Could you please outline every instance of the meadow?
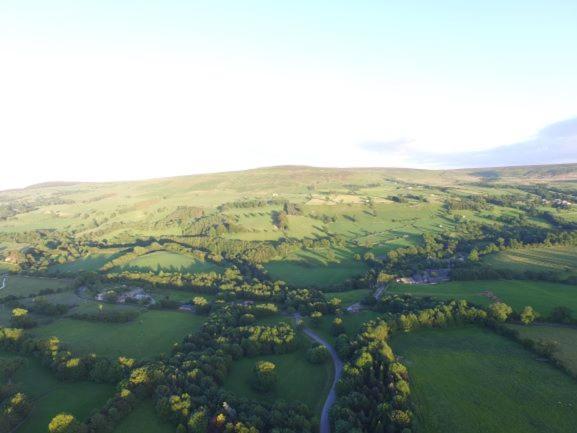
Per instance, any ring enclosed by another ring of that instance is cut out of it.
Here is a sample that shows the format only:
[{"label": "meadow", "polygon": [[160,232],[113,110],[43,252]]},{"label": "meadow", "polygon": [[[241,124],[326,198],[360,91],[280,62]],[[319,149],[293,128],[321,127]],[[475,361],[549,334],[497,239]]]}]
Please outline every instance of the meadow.
[{"label": "meadow", "polygon": [[190,256],[166,251],[157,251],[140,256],[132,260],[124,265],[119,267],[119,271],[137,271],[144,272],[149,271],[158,272],[162,271],[167,272],[187,272],[191,273],[198,272],[218,272],[222,271],[222,267],[210,262],[200,261]]},{"label": "meadow", "polygon": [[474,304],[487,305],[493,303],[495,298],[491,298],[486,294],[490,292],[501,301],[507,303],[517,311],[521,311],[524,306],[531,306],[542,315],[548,315],[555,307],[566,306],[577,313],[577,287],[570,285],[538,281],[520,280],[483,280],[479,281],[458,281],[427,285],[391,284],[388,289],[388,293],[397,294],[411,294],[417,296],[430,296],[441,299],[464,299]]},{"label": "meadow", "polygon": [[414,406],[418,422],[417,429],[423,433],[453,432],[466,433],[557,433],[573,431],[577,418],[577,384],[566,375],[551,365],[540,361],[535,356],[516,343],[481,328],[469,327],[438,330],[428,330],[395,335],[390,343],[395,352],[409,368]]},{"label": "meadow", "polygon": [[553,324],[535,324],[531,326],[516,325],[510,324],[509,327],[518,331],[523,338],[527,338],[536,341],[552,341],[558,344],[557,350],[554,354],[555,359],[556,358],[577,375],[577,328],[573,327]]},{"label": "meadow", "polygon": [[[87,382],[61,382],[56,379],[49,370],[45,367],[35,358],[24,358],[25,362],[17,371],[14,378],[14,382],[17,388],[29,396],[33,401],[33,409],[30,415],[18,430],[18,433],[33,433],[46,432],[50,420],[57,414],[61,412],[68,412],[80,419],[86,418],[92,410],[104,404],[108,398],[114,394],[114,386]],[[10,353],[0,352],[0,358],[15,357]]]},{"label": "meadow", "polygon": [[114,431],[114,433],[174,433],[175,429],[174,426],[163,420],[157,415],[154,405],[151,400],[145,400],[138,405],[129,415],[120,422]]},{"label": "meadow", "polygon": [[167,311],[157,311],[153,310],[142,313],[134,321],[126,323],[110,323],[79,320],[64,318],[58,319],[47,325],[36,328],[31,331],[34,336],[45,338],[55,336],[72,351],[83,354],[95,353],[97,355],[113,357],[124,356],[132,357],[140,360],[154,357],[163,353],[168,354],[175,343],[179,343],[183,337],[198,330],[204,321],[204,317],[185,312]]},{"label": "meadow", "polygon": [[358,261],[353,258],[355,251],[347,248],[331,249],[301,250],[282,259],[269,262],[264,265],[269,274],[274,278],[295,286],[306,287],[314,286],[324,288],[343,283],[347,279],[364,273],[368,268],[362,261]]},{"label": "meadow", "polygon": [[60,290],[63,289],[71,288],[72,279],[60,279],[44,277],[33,277],[18,275],[9,275],[6,280],[6,287],[0,291],[0,297],[11,295],[18,296],[28,296],[39,292],[44,289]]},{"label": "meadow", "polygon": [[[241,396],[262,401],[281,400],[305,403],[314,413],[319,413],[329,390],[333,375],[332,364],[330,360],[320,365],[311,364],[306,358],[306,349],[310,346],[303,335],[303,347],[296,351],[288,354],[260,356],[252,358],[242,358],[234,363],[224,384],[225,389]],[[250,380],[255,363],[262,360],[272,362],[276,365],[278,380],[275,388],[267,393],[257,392],[250,387]]]},{"label": "meadow", "polygon": [[559,246],[557,247],[527,248],[515,250],[508,250],[489,255],[483,258],[483,263],[496,269],[508,269],[521,272],[528,271],[550,271],[561,277],[565,277],[577,275],[577,251],[576,247]]}]

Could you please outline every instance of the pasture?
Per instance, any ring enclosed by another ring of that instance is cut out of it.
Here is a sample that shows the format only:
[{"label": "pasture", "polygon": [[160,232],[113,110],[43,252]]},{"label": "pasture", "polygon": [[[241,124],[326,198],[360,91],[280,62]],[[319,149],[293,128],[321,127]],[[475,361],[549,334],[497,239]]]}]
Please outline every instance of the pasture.
[{"label": "pasture", "polygon": [[480,280],[478,281],[456,281],[431,285],[391,284],[386,292],[393,294],[411,294],[417,296],[429,296],[441,299],[464,299],[472,303],[483,305],[488,305],[498,300],[507,303],[517,311],[521,311],[524,306],[531,306],[542,315],[548,315],[555,307],[565,306],[577,313],[577,287],[570,285],[538,281],[522,280]]},{"label": "pasture", "polygon": [[162,271],[167,272],[186,272],[190,273],[207,272],[218,272],[222,271],[222,267],[210,262],[200,261],[191,256],[165,251],[158,251],[140,256],[132,260],[125,265],[119,266],[119,270],[124,271],[132,271],[145,272],[149,271],[158,272]]},{"label": "pasture", "polygon": [[66,273],[89,272],[96,272],[110,260],[116,257],[117,251],[112,252],[102,252],[90,253],[85,256],[70,262],[62,264],[57,264],[50,267],[49,266],[48,273],[59,272]]},{"label": "pasture", "polygon": [[556,247],[526,248],[523,249],[503,251],[483,257],[483,263],[495,269],[508,269],[521,272],[528,271],[549,271],[563,277],[577,275],[577,248],[566,246],[560,246]]},{"label": "pasture", "polygon": [[149,400],[145,400],[138,405],[131,413],[120,422],[114,431],[114,433],[174,433],[175,427],[160,418],[157,414],[153,403]]},{"label": "pasture", "polygon": [[558,349],[554,354],[554,356],[577,375],[577,328],[553,324],[536,324],[531,326],[513,325],[507,325],[519,332],[522,337],[537,341],[541,340],[546,341],[552,341],[558,343]]},{"label": "pasture", "polygon": [[372,293],[372,290],[368,289],[357,289],[353,290],[338,292],[326,292],[325,297],[330,300],[332,298],[337,298],[341,300],[341,306],[345,307],[353,304],[359,302]]},{"label": "pasture", "polygon": [[341,284],[347,279],[363,274],[367,270],[367,266],[363,262],[353,259],[354,251],[346,248],[332,249],[301,250],[282,259],[269,262],[264,265],[272,278],[284,281],[291,285],[299,287],[315,286],[320,288],[333,286]]},{"label": "pasture", "polygon": [[577,420],[577,384],[565,374],[551,365],[540,361],[532,354],[514,342],[480,328],[468,327],[439,330],[426,330],[405,334],[394,335],[391,342],[394,351],[408,367],[411,380],[412,396],[416,413],[418,431],[425,433],[452,432],[467,433],[557,433],[573,431]]},{"label": "pasture", "polygon": [[[306,360],[306,350],[309,346],[309,341],[303,337],[303,347],[293,353],[278,355],[269,355],[250,358],[242,358],[234,363],[224,384],[225,389],[237,395],[262,401],[284,400],[294,402],[300,402],[305,404],[316,413],[320,413],[331,384],[333,372],[331,360],[321,365],[314,365]],[[255,363],[262,360],[273,362],[276,366],[278,382],[274,390],[267,393],[259,393],[251,388],[250,381]]]},{"label": "pasture", "polygon": [[[0,292],[0,297],[11,295],[18,296],[29,296],[37,293],[44,289],[60,290],[61,289],[71,288],[72,279],[62,279],[42,277],[34,277],[19,275],[8,275],[6,281],[6,285]],[[3,284],[0,278],[0,286]]]},{"label": "pasture", "polygon": [[[61,412],[67,412],[82,420],[89,416],[92,410],[104,404],[108,398],[114,394],[114,386],[87,382],[59,382],[46,367],[42,366],[38,359],[26,357],[22,365],[15,374],[14,381],[17,389],[28,395],[33,401],[33,409],[30,415],[17,431],[21,433],[34,433],[45,432],[52,417]],[[13,357],[13,354],[0,352],[0,358]]]},{"label": "pasture", "polygon": [[126,356],[140,360],[152,358],[163,353],[168,354],[175,343],[180,343],[183,337],[198,330],[206,318],[189,313],[173,311],[159,311],[151,310],[141,314],[134,321],[126,323],[115,323],[97,322],[64,318],[56,320],[47,325],[35,328],[31,332],[34,336],[45,338],[55,336],[73,352],[84,354],[94,353],[98,355],[111,357]]}]

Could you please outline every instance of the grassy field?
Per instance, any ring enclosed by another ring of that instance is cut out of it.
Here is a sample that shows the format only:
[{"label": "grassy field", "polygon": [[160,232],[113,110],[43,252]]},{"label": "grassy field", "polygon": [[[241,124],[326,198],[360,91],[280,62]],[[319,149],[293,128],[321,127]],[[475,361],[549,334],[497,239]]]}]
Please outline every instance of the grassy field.
[{"label": "grassy field", "polygon": [[114,433],[175,433],[175,427],[163,420],[157,415],[152,401],[146,400],[140,404],[137,408],[121,421],[114,431]]},{"label": "grassy field", "polygon": [[429,330],[394,336],[392,342],[393,349],[407,365],[411,376],[412,397],[415,404],[419,431],[423,433],[453,432],[466,433],[559,433],[573,431],[577,420],[577,384],[566,375],[552,366],[537,360],[534,355],[513,342],[483,329],[470,327],[441,330]]},{"label": "grassy field", "polygon": [[561,326],[552,324],[542,324],[530,326],[514,325],[507,325],[518,331],[522,337],[534,340],[554,341],[559,344],[555,357],[576,374],[577,374],[577,328]]},{"label": "grassy field", "polygon": [[[345,330],[345,333],[352,338],[360,331],[364,323],[382,316],[382,313],[375,312],[370,310],[361,310],[360,312],[353,314],[346,313],[342,317]],[[331,331],[331,324],[335,317],[332,315],[327,315],[322,318],[320,327],[316,328],[311,325],[311,320],[305,317],[305,322],[306,326],[312,329],[327,341],[334,345],[336,338]]]},{"label": "grassy field", "polygon": [[199,329],[206,318],[184,312],[166,311],[147,311],[132,322],[120,324],[86,321],[63,318],[46,325],[36,328],[31,331],[36,337],[47,337],[56,336],[74,352],[83,353],[94,353],[98,355],[114,357],[121,356],[127,356],[139,359],[148,359],[163,353],[168,353],[174,343],[178,343],[186,335]]},{"label": "grassy field", "polygon": [[577,248],[571,247],[560,246],[556,247],[529,248],[517,250],[503,251],[483,257],[483,262],[492,267],[498,269],[510,269],[516,271],[551,271],[561,276],[570,276],[577,275]]},{"label": "grassy field", "polygon": [[117,251],[109,252],[91,253],[81,258],[68,263],[54,265],[49,268],[48,272],[68,272],[72,273],[79,272],[94,272],[99,270],[106,263],[117,255]]},{"label": "grassy field", "polygon": [[[316,413],[320,413],[323,404],[330,387],[333,372],[331,361],[321,365],[314,365],[306,360],[306,348],[308,348],[308,339],[307,346],[297,351],[289,354],[279,355],[273,355],[251,358],[244,358],[234,363],[230,373],[225,382],[224,388],[236,394],[257,400],[268,401],[283,399],[287,401],[301,402],[307,405]],[[278,382],[276,388],[268,393],[258,393],[251,388],[249,383],[255,363],[261,360],[271,361],[277,366]]]},{"label": "grassy field", "polygon": [[[69,412],[81,420],[85,419],[93,409],[101,406],[114,393],[114,387],[110,385],[98,384],[87,382],[59,382],[47,368],[41,365],[39,361],[33,358],[25,358],[25,362],[15,375],[14,381],[18,389],[28,395],[33,401],[33,410],[30,416],[18,430],[18,433],[34,433],[45,432],[52,417],[61,412]],[[15,355],[0,352],[0,358],[12,357]]]},{"label": "grassy field", "polygon": [[565,306],[577,313],[577,287],[569,285],[537,281],[501,280],[492,280],[488,281],[460,281],[428,285],[414,285],[394,284],[389,287],[388,292],[400,294],[406,293],[418,296],[432,296],[442,299],[465,299],[470,302],[483,305],[488,305],[493,302],[485,292],[491,292],[500,300],[512,306],[516,311],[520,311],[524,306],[530,305],[541,314],[548,315],[552,309],[558,306]]},{"label": "grassy field", "polygon": [[[0,291],[0,297],[11,295],[20,296],[28,296],[37,293],[43,289],[58,289],[70,287],[72,280],[40,277],[32,277],[17,275],[9,275],[6,280],[6,287]],[[0,280],[0,286],[2,281]]]},{"label": "grassy field", "polygon": [[270,262],[264,265],[272,278],[284,281],[294,286],[305,287],[309,286],[326,287],[341,284],[347,279],[364,273],[367,269],[366,265],[361,261],[357,261],[353,259],[354,251],[342,248],[331,251],[335,255],[330,258],[330,250],[326,249],[310,251],[305,249],[280,260]]},{"label": "grassy field", "polygon": [[325,293],[326,298],[330,300],[332,298],[337,298],[341,300],[341,305],[345,307],[360,301],[373,292],[369,289],[357,289],[355,290],[346,291],[340,292],[329,292]]},{"label": "grassy field", "polygon": [[138,257],[119,268],[122,270],[143,271],[154,271],[158,272],[162,271],[169,272],[212,272],[210,271],[218,272],[223,269],[219,266],[210,262],[202,262],[190,256],[180,254],[166,251],[154,252]]}]

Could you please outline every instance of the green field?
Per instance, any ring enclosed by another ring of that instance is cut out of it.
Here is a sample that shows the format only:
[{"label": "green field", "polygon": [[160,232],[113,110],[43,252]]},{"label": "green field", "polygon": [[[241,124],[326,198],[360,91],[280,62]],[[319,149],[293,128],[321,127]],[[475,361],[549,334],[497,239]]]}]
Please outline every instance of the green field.
[{"label": "green field", "polygon": [[[369,310],[362,310],[357,313],[345,313],[342,317],[345,332],[349,337],[354,338],[361,329],[363,324],[368,321],[376,319],[382,316],[382,313]],[[304,321],[307,327],[311,328],[328,342],[334,345],[336,338],[331,331],[331,324],[335,317],[334,315],[327,315],[322,318],[320,326],[317,328],[313,327],[309,318],[304,318]]]},{"label": "green field", "polygon": [[577,248],[571,247],[561,246],[557,247],[527,248],[524,249],[503,251],[483,257],[483,263],[497,269],[510,269],[516,271],[550,271],[560,276],[570,276],[577,275]]},{"label": "green field", "polygon": [[495,301],[486,294],[490,292],[500,300],[510,305],[517,311],[528,305],[533,307],[539,314],[548,315],[554,307],[565,306],[577,313],[577,287],[570,285],[537,281],[521,280],[485,280],[481,281],[459,281],[443,283],[432,285],[418,285],[396,284],[389,286],[388,293],[399,294],[412,294],[418,296],[431,296],[441,299],[465,299],[470,302],[483,305],[488,305]]},{"label": "green field", "polygon": [[148,359],[163,353],[168,354],[174,343],[179,343],[183,337],[198,330],[204,321],[204,317],[184,312],[166,311],[147,311],[139,316],[132,322],[119,324],[78,320],[63,318],[41,327],[35,328],[31,331],[35,336],[46,338],[56,336],[74,352],[85,354],[94,353],[98,355],[111,357],[126,356],[138,359]]},{"label": "green field", "polygon": [[199,272],[218,272],[222,271],[222,267],[210,262],[206,262],[200,261],[190,256],[166,251],[157,251],[138,257],[124,265],[119,267],[122,270],[138,271],[143,272],[150,271],[161,272],[159,271],[170,272],[188,272],[192,273]]},{"label": "green field", "polygon": [[566,375],[549,364],[539,361],[535,356],[516,343],[483,329],[469,327],[440,330],[428,330],[394,336],[391,343],[394,351],[408,367],[411,378],[412,396],[418,422],[417,432],[426,433],[452,432],[467,433],[563,433],[573,431],[577,421],[577,384]]},{"label": "green field", "polygon": [[154,405],[149,399],[143,402],[126,417],[121,422],[114,431],[114,433],[174,433],[176,428],[160,418],[156,413]]},{"label": "green field", "polygon": [[[71,286],[72,280],[41,277],[32,277],[17,275],[9,275],[6,280],[6,287],[0,291],[0,297],[11,295],[18,296],[28,296],[39,292],[44,289],[52,289],[56,290],[64,288],[68,288]],[[2,282],[0,278],[0,286]]]},{"label": "green field", "polygon": [[513,325],[507,325],[519,332],[523,338],[528,338],[537,341],[541,340],[546,341],[553,341],[558,343],[558,350],[554,355],[555,357],[576,374],[577,374],[577,328],[566,326],[551,324],[540,324],[531,326]]},{"label": "green field", "polygon": [[[333,373],[331,360],[321,365],[314,365],[306,360],[306,350],[309,346],[307,340],[307,345],[293,353],[278,355],[270,355],[251,358],[244,358],[235,362],[224,384],[224,388],[238,395],[257,400],[268,401],[282,399],[288,401],[304,403],[316,413],[320,413],[323,404],[330,387]],[[278,381],[275,389],[268,393],[260,393],[253,390],[249,382],[255,362],[262,360],[273,362],[277,367]]]},{"label": "green field", "polygon": [[[48,424],[55,415],[61,412],[67,412],[73,414],[77,419],[82,420],[89,416],[92,410],[104,404],[108,398],[114,394],[114,386],[87,382],[59,382],[46,367],[42,366],[38,360],[33,358],[25,358],[25,362],[16,373],[14,379],[17,389],[28,395],[33,401],[33,409],[29,417],[17,431],[21,433],[38,433],[47,431]],[[0,358],[13,357],[13,354],[1,352]]]},{"label": "green field", "polygon": [[49,268],[48,272],[64,272],[68,273],[97,271],[109,261],[117,255],[117,251],[112,252],[91,253],[79,259],[67,263],[54,265]]},{"label": "green field", "polygon": [[337,298],[341,300],[341,305],[344,307],[348,306],[357,302],[359,302],[372,293],[372,290],[368,289],[358,289],[354,290],[339,292],[331,292],[325,293],[326,298],[330,300],[332,298]]},{"label": "green field", "polygon": [[314,286],[321,287],[326,287],[341,284],[347,279],[363,274],[367,269],[366,265],[361,261],[357,261],[353,259],[354,252],[345,248],[341,248],[333,251],[335,257],[329,257],[330,254],[328,249],[316,250],[302,250],[283,259],[270,262],[264,265],[272,278],[284,281],[289,284],[300,287]]}]

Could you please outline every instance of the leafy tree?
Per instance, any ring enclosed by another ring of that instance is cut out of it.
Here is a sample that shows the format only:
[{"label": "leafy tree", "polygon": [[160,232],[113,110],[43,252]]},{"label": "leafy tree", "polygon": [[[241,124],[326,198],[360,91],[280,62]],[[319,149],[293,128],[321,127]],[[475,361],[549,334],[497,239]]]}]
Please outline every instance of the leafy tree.
[{"label": "leafy tree", "polygon": [[276,366],[274,363],[267,361],[260,361],[255,364],[253,371],[253,375],[251,383],[252,387],[256,390],[262,392],[267,392],[273,389],[276,384],[278,379],[276,370]]},{"label": "leafy tree", "polygon": [[51,420],[49,424],[48,429],[50,433],[81,433],[83,430],[81,425],[72,414],[62,413],[57,415]]},{"label": "leafy tree", "polygon": [[495,320],[503,322],[506,321],[512,312],[512,308],[506,304],[501,302],[497,302],[489,305],[489,311],[491,315]]},{"label": "leafy tree", "polygon": [[531,306],[525,306],[523,310],[520,315],[521,322],[526,325],[531,324],[538,316],[538,315]]},{"label": "leafy tree", "polygon": [[323,314],[320,312],[318,311],[314,311],[316,312],[311,313],[310,318],[311,316],[311,325],[316,328],[318,328],[321,326],[322,322]]}]

